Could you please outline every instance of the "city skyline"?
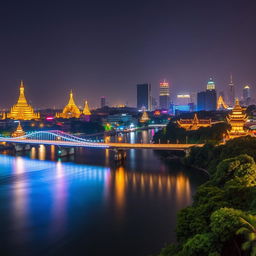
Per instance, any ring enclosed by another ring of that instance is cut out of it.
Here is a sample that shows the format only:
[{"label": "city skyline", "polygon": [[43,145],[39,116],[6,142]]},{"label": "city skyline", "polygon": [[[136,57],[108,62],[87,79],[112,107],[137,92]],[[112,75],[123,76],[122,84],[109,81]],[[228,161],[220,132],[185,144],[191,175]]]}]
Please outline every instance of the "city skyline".
[{"label": "city skyline", "polygon": [[[105,95],[111,105],[123,104],[127,102],[131,106],[136,106],[136,84],[148,82],[152,85],[152,94],[158,99],[158,85],[165,77],[170,83],[172,94],[197,92],[203,90],[209,77],[213,77],[218,91],[222,91],[228,85],[230,72],[233,75],[237,93],[242,94],[242,89],[245,84],[250,84],[253,96],[256,78],[254,74],[256,37],[254,32],[255,18],[255,2],[233,1],[216,1],[210,5],[201,0],[194,3],[184,3],[172,1],[146,1],[123,3],[116,1],[93,3],[87,3],[80,1],[76,1],[71,5],[67,2],[45,2],[41,4],[31,2],[21,3],[17,1],[13,3],[4,3],[2,7],[1,24],[1,32],[0,89],[5,92],[0,95],[1,108],[9,108],[17,94],[17,88],[21,79],[25,81],[28,97],[33,105],[37,108],[55,107],[62,108],[67,99],[67,92],[73,89],[80,106],[86,98],[92,107],[98,106],[100,95]],[[232,12],[229,11],[232,3]]]}]

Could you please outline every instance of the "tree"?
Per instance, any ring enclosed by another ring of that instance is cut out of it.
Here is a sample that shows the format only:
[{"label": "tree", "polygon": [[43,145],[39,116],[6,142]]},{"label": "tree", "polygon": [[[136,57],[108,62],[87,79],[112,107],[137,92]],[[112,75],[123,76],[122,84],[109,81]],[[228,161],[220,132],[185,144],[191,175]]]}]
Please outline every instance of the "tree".
[{"label": "tree", "polygon": [[252,256],[256,256],[256,216],[248,214],[243,214],[239,219],[242,225],[237,231],[236,234],[245,236],[247,241],[246,241],[242,244],[242,248],[243,250],[247,250],[251,252],[250,255]]},{"label": "tree", "polygon": [[182,251],[183,254],[181,255],[192,256],[198,256],[196,255],[204,256],[208,256],[211,252],[213,256],[214,255],[213,253],[217,254],[217,250],[218,250],[214,235],[211,233],[207,233],[203,234],[198,234],[188,240],[184,245]]}]

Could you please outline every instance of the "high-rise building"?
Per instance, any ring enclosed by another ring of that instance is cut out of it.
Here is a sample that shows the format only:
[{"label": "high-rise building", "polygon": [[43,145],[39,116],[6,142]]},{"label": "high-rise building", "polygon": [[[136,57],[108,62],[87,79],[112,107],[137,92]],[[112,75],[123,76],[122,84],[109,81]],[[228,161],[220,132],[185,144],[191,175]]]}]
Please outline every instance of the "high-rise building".
[{"label": "high-rise building", "polygon": [[205,110],[206,93],[205,91],[204,91],[200,92],[198,92],[197,95],[197,111],[200,111]]},{"label": "high-rise building", "polygon": [[251,91],[250,86],[246,85],[245,85],[243,89],[243,97],[244,103],[248,106],[250,104],[251,98]]},{"label": "high-rise building", "polygon": [[137,108],[141,110],[142,109],[151,110],[151,84],[147,83],[143,83],[145,84],[137,84]]},{"label": "high-rise building", "polygon": [[211,77],[207,84],[207,88],[205,97],[205,110],[209,111],[216,110],[217,106],[217,97],[215,88],[215,84]]},{"label": "high-rise building", "polygon": [[217,106],[217,97],[215,88],[215,84],[212,80],[211,77],[207,84],[207,88],[206,91],[199,92],[197,95],[197,110],[199,111],[204,110],[209,111],[216,110]]},{"label": "high-rise building", "polygon": [[230,77],[230,81],[228,85],[228,94],[227,92],[228,98],[228,103],[230,106],[234,106],[235,102],[235,86],[233,82],[233,78],[231,73]]},{"label": "high-rise building", "polygon": [[101,108],[105,107],[106,105],[106,97],[104,96],[103,95],[100,99],[100,104]]},{"label": "high-rise building", "polygon": [[160,90],[159,101],[159,105],[160,109],[169,109],[170,103],[170,91],[169,84],[165,79],[164,81],[160,83]]}]

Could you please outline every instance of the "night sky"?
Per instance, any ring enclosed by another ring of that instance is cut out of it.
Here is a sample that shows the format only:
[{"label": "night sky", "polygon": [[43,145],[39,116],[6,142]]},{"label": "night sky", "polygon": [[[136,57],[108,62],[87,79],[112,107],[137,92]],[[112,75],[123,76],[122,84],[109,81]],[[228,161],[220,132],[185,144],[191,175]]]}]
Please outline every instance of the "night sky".
[{"label": "night sky", "polygon": [[81,106],[86,98],[92,107],[99,105],[99,97],[105,95],[109,104],[127,103],[131,106],[136,105],[136,83],[151,82],[153,89],[153,95],[158,96],[158,83],[165,78],[170,81],[172,94],[189,93],[204,89],[209,77],[213,77],[218,91],[223,90],[228,82],[231,71],[239,93],[244,84],[256,85],[256,1],[238,0],[206,0],[202,1],[192,0],[126,0],[113,1],[109,0],[73,1],[1,1],[0,12],[0,108],[8,108],[17,101],[19,80],[24,80],[27,97],[35,108],[62,107],[67,103],[69,90],[73,89],[76,102]]}]

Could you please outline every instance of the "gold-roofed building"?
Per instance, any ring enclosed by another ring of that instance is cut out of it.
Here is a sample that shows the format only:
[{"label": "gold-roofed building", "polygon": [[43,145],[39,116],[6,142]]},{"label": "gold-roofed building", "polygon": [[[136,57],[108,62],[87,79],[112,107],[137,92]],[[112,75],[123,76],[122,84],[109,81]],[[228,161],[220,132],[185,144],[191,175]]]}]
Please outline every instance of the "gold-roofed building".
[{"label": "gold-roofed building", "polygon": [[179,127],[183,128],[187,130],[196,130],[202,127],[210,127],[212,126],[212,122],[211,119],[199,119],[197,115],[197,113],[195,113],[193,119],[181,119],[177,121]]},{"label": "gold-roofed building", "polygon": [[228,131],[228,139],[232,139],[237,137],[249,135],[249,134],[246,130],[245,132],[244,126],[247,120],[247,117],[244,110],[240,105],[238,98],[236,98],[235,103],[235,105],[231,113],[228,115],[227,120],[231,127],[231,129],[232,130]]},{"label": "gold-roofed building", "polygon": [[146,111],[144,110],[142,115],[140,119],[141,124],[142,123],[145,123],[149,121],[150,119]]},{"label": "gold-roofed building", "polygon": [[219,110],[223,109],[227,109],[228,107],[228,106],[225,102],[222,96],[220,95],[217,102],[217,109]]},{"label": "gold-roofed building", "polygon": [[24,135],[25,135],[25,133],[20,123],[21,122],[19,122],[17,127],[15,131],[12,133],[12,137],[20,137]]},{"label": "gold-roofed building", "polygon": [[70,94],[69,101],[67,105],[64,108],[62,112],[63,113],[56,113],[56,117],[59,118],[79,118],[81,114],[80,110],[79,109],[75,103],[73,96],[73,93],[71,89]]},{"label": "gold-roofed building", "polygon": [[25,96],[25,90],[23,81],[21,81],[20,85],[20,89],[19,97],[17,102],[11,109],[9,113],[7,113],[7,118],[13,119],[16,120],[29,120],[41,118],[39,113],[35,113],[33,107],[30,105],[28,103]]},{"label": "gold-roofed building", "polygon": [[88,116],[92,115],[91,114],[90,107],[89,109],[88,101],[85,101],[85,105],[83,111],[83,115]]}]

